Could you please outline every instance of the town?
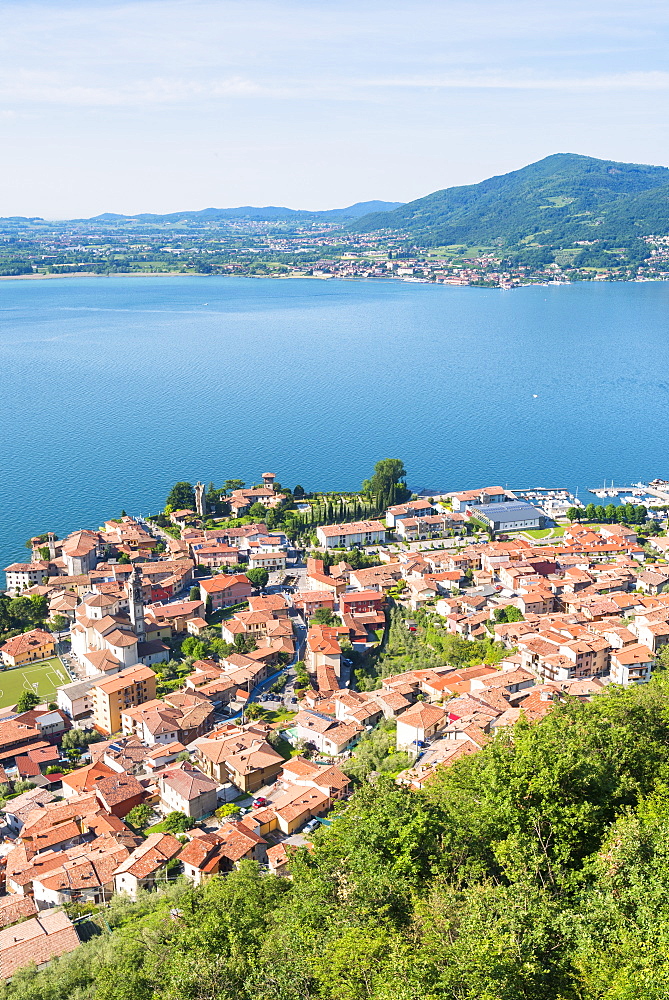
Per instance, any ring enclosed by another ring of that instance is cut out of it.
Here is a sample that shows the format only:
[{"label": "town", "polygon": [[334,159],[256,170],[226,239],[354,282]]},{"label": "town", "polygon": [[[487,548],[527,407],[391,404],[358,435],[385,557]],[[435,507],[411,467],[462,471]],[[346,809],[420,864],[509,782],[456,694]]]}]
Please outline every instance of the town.
[{"label": "town", "polygon": [[413,282],[509,289],[529,284],[562,284],[574,281],[629,280],[667,280],[669,276],[669,236],[644,236],[633,260],[624,246],[612,248],[609,240],[587,239],[565,249],[538,248],[519,257],[516,251],[503,251],[494,243],[488,247],[452,246],[423,246],[400,232],[382,231],[358,234],[335,222],[254,221],[242,218],[235,220],[160,223],[137,220],[114,221],[102,219],[50,222],[40,219],[0,219],[0,277],[49,277],[73,275],[153,274],[159,273],[279,278],[358,279],[391,279]]},{"label": "town", "polygon": [[401,461],[385,458],[357,494],[320,494],[282,486],[271,472],[253,486],[231,479],[222,487],[177,483],[160,513],[147,518],[125,514],[59,539],[49,530],[29,540],[30,558],[7,565],[5,594],[0,600],[0,790],[2,819],[0,853],[0,965],[4,979],[33,962],[40,966],[79,947],[81,916],[121,895],[131,898],[181,877],[198,886],[253,859],[264,872],[289,877],[292,856],[345,810],[356,788],[385,774],[401,787],[418,791],[461,757],[476,753],[521,721],[532,725],[569,700],[591,701],[613,684],[625,687],[646,683],[669,650],[669,544],[659,516],[641,505],[547,508],[498,485],[412,494]]}]

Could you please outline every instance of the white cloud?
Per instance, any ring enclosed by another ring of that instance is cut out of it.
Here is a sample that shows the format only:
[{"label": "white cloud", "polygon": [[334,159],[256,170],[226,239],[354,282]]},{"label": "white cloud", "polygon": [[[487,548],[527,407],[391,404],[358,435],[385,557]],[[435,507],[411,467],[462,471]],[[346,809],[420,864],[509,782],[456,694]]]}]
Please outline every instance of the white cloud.
[{"label": "white cloud", "polygon": [[363,80],[358,81],[358,85],[379,88],[464,89],[554,90],[586,91],[591,90],[648,90],[652,91],[669,89],[669,71],[635,71],[633,72],[606,74],[588,77],[555,77],[545,78],[529,76],[513,76],[505,74],[489,75],[469,74],[427,77],[394,77]]}]

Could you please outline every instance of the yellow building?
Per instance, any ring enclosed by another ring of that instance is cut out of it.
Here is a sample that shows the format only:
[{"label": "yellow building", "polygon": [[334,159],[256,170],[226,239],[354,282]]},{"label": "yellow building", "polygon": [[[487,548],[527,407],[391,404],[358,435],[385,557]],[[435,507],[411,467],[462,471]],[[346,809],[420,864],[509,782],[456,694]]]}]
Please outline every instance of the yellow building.
[{"label": "yellow building", "polygon": [[140,664],[127,668],[98,683],[92,690],[93,704],[93,721],[96,728],[104,734],[111,734],[121,730],[121,712],[156,698],[156,675],[149,667]]},{"label": "yellow building", "polygon": [[55,656],[55,647],[53,636],[44,630],[38,628],[9,639],[0,649],[5,667],[15,667]]}]

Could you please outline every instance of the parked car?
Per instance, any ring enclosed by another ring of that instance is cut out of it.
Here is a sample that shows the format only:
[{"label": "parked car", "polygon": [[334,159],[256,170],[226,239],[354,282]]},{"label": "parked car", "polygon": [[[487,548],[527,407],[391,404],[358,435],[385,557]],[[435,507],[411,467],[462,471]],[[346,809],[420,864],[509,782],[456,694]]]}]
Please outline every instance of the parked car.
[{"label": "parked car", "polygon": [[306,834],[313,832],[317,827],[319,825],[319,821],[316,819],[312,819],[304,827],[302,832]]},{"label": "parked car", "polygon": [[264,807],[268,805],[268,801],[264,796],[259,796],[253,800],[253,808],[259,808]]}]

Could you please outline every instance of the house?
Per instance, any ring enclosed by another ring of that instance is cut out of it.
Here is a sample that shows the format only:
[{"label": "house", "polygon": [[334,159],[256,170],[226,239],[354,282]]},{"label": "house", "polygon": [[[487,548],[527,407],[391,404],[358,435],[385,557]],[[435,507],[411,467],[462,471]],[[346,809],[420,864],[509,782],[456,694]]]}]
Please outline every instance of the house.
[{"label": "house", "polygon": [[210,579],[199,582],[202,601],[206,603],[210,599],[212,612],[222,608],[246,602],[251,597],[253,586],[244,573],[232,575],[218,575]]},{"label": "house", "polygon": [[133,775],[124,772],[119,774],[111,774],[107,776],[103,776],[96,780],[95,787],[95,793],[100,803],[108,813],[121,818],[125,817],[130,810],[144,801],[147,796],[145,789]]},{"label": "house", "polygon": [[312,625],[309,629],[307,634],[306,661],[309,669],[315,672],[321,667],[330,667],[338,679],[341,675],[342,653],[338,637],[339,629],[335,627],[320,625]]},{"label": "house", "polygon": [[214,874],[232,871],[242,860],[255,860],[264,862],[266,858],[266,842],[257,829],[258,824],[249,816],[242,820],[223,823],[216,833],[203,833],[199,831],[181,851],[179,859],[183,866],[185,876],[197,886]]},{"label": "house", "polygon": [[377,590],[364,590],[366,591],[350,592],[341,594],[339,604],[341,612],[356,615],[371,612],[381,612],[385,604],[385,599],[383,594]]},{"label": "house", "polygon": [[417,518],[426,517],[434,513],[434,508],[432,504],[422,498],[417,500],[389,507],[386,511],[385,516],[386,526],[391,529],[396,528],[400,520],[408,518]]},{"label": "house", "polygon": [[194,819],[198,819],[212,814],[217,808],[217,782],[187,762],[182,762],[181,765],[170,768],[159,775],[158,782],[162,804],[167,812],[176,810]]},{"label": "house", "polygon": [[662,572],[648,570],[640,573],[637,578],[637,587],[645,593],[653,595],[659,594],[665,592],[669,587],[669,574]]},{"label": "house", "polygon": [[638,683],[643,683],[650,680],[654,658],[652,652],[646,646],[638,644],[612,650],[610,656],[610,674],[612,682],[626,686]]},{"label": "house", "polygon": [[169,862],[178,855],[182,848],[181,842],[169,834],[160,832],[150,834],[118,867],[114,873],[114,884],[116,893],[125,893],[135,900],[138,889],[149,890],[154,888],[157,880]]},{"label": "house", "polygon": [[398,750],[417,753],[420,745],[445,728],[448,723],[448,713],[442,708],[436,705],[418,702],[408,709],[397,718],[396,744]]},{"label": "house", "polygon": [[364,731],[364,727],[356,723],[348,723],[342,722],[331,716],[309,709],[303,709],[293,720],[291,726],[295,731],[298,742],[312,743],[322,752],[332,756],[341,754],[356,742]]},{"label": "house", "polygon": [[43,968],[53,959],[75,950],[80,943],[76,930],[66,913],[61,911],[43,913],[14,926],[5,928],[0,933],[0,974],[5,980],[11,979],[18,970],[34,964],[39,969]]},{"label": "house", "polygon": [[48,563],[43,561],[27,563],[14,563],[6,567],[4,571],[6,575],[6,591],[12,596],[16,596],[22,591],[42,583],[43,578],[48,576]]},{"label": "house", "polygon": [[386,530],[382,523],[376,519],[345,524],[319,526],[315,531],[320,545],[325,549],[340,548],[347,548],[378,544],[385,542]]},{"label": "house", "polygon": [[219,784],[231,782],[243,792],[255,792],[264,785],[272,783],[284,764],[284,759],[267,741],[268,727],[251,725],[240,727],[231,724],[218,731],[196,740],[190,745],[201,769]]},{"label": "house", "polygon": [[334,610],[335,602],[335,596],[333,591],[319,590],[308,590],[294,593],[293,596],[293,606],[304,613],[307,618],[311,617],[316,611],[321,609]]},{"label": "house", "polygon": [[58,687],[56,702],[59,708],[67,714],[71,719],[76,720],[89,717],[93,710],[94,701],[92,690],[96,683],[92,678],[87,680],[77,681]]},{"label": "house", "polygon": [[136,665],[125,669],[111,677],[98,682],[92,690],[93,702],[93,719],[96,729],[107,736],[121,729],[121,710],[139,705],[155,698],[156,690],[156,675],[148,666]]},{"label": "house", "polygon": [[15,667],[52,657],[55,653],[55,644],[52,634],[40,628],[37,628],[11,638],[0,647],[0,651],[5,667]]},{"label": "house", "polygon": [[453,511],[458,512],[463,512],[469,507],[489,505],[506,502],[509,498],[505,490],[500,487],[484,487],[486,488],[472,490],[456,493],[450,493],[446,495],[446,499],[450,499]]},{"label": "house", "polygon": [[162,699],[154,699],[131,708],[121,710],[121,725],[124,733],[136,735],[145,745],[152,746],[158,743],[167,744],[178,741],[186,745],[209,729],[213,718],[214,711],[212,704],[195,690],[170,692]]}]

